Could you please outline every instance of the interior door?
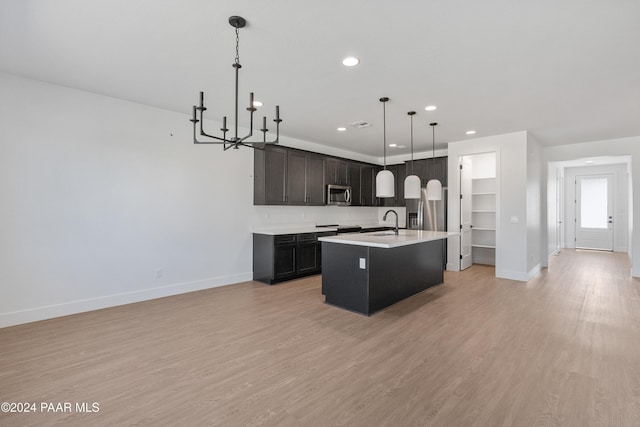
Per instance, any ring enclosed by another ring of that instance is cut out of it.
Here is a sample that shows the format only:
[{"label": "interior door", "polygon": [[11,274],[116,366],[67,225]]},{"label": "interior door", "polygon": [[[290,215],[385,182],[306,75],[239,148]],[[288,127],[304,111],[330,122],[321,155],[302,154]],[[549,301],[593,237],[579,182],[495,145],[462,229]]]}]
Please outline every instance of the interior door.
[{"label": "interior door", "polygon": [[576,248],[592,249],[613,251],[613,174],[604,174],[600,175],[592,175],[576,176],[576,189]]},{"label": "interior door", "polygon": [[460,270],[463,270],[471,266],[472,262],[471,244],[472,196],[472,186],[471,163],[463,157],[463,161],[460,167],[460,192],[461,196],[460,205],[460,234],[461,232],[460,243],[461,254],[460,261]]}]

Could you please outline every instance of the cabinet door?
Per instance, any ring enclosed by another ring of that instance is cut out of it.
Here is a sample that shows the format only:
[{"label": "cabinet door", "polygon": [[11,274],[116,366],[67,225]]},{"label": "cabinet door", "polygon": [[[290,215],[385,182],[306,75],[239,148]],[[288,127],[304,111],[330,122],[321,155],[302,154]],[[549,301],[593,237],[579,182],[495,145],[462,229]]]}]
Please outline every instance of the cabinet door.
[{"label": "cabinet door", "polygon": [[314,242],[312,243],[304,244],[300,244],[297,249],[298,249],[298,268],[297,270],[299,274],[314,272],[319,270],[318,257],[317,251],[318,249],[318,243]]},{"label": "cabinet door", "polygon": [[351,205],[358,206],[362,205],[361,188],[361,166],[356,163],[351,163],[348,170],[349,172],[349,181],[348,183],[351,187]]},{"label": "cabinet door", "polygon": [[328,158],[326,162],[327,166],[327,184],[347,185],[348,179],[348,163],[342,160],[334,158]]},{"label": "cabinet door", "polygon": [[[421,182],[421,187],[426,187],[427,181],[427,159],[421,159],[419,160],[414,160],[413,165],[413,174],[419,177]],[[410,161],[406,163],[407,171],[407,175],[411,174],[411,163]]]},{"label": "cabinet door", "polygon": [[348,183],[348,169],[349,165],[347,161],[338,160],[337,169],[337,184],[342,185],[347,185]]},{"label": "cabinet door", "polygon": [[404,181],[407,175],[406,170],[406,164],[397,165],[396,184],[396,196],[395,198],[396,202],[396,206],[406,206],[404,194]]},{"label": "cabinet door", "polygon": [[307,156],[305,154],[295,151],[290,150],[287,154],[287,166],[286,171],[287,193],[285,198],[288,205],[305,205],[307,200],[306,189]]},{"label": "cabinet door", "polygon": [[281,205],[286,203],[286,170],[287,150],[280,148],[270,148],[265,150],[264,154],[265,158],[264,176],[265,194],[265,203],[268,205]]},{"label": "cabinet door", "polygon": [[376,206],[375,189],[375,168],[372,166],[361,166],[360,171],[360,177],[361,181],[360,183],[362,206]]},{"label": "cabinet door", "polygon": [[326,160],[326,178],[327,184],[337,184],[337,173],[338,159],[328,158]]},{"label": "cabinet door", "polygon": [[438,157],[436,159],[435,170],[434,174],[437,179],[439,179],[443,187],[447,187],[448,175],[448,157]]},{"label": "cabinet door", "polygon": [[397,206],[397,201],[398,193],[397,189],[398,177],[398,169],[397,165],[387,165],[386,169],[393,173],[395,186],[394,193],[394,197],[382,198],[383,206],[388,207],[393,207]]},{"label": "cabinet door", "polygon": [[437,179],[441,182],[443,187],[447,187],[448,171],[448,157],[437,157],[434,159],[426,159],[426,165],[427,171],[426,175],[427,181],[431,179]]},{"label": "cabinet door", "polygon": [[286,278],[291,276],[295,276],[296,272],[296,247],[294,244],[289,246],[275,246],[274,251],[274,279],[278,280]]},{"label": "cabinet door", "polygon": [[307,159],[306,184],[307,204],[317,206],[321,206],[325,204],[325,161],[322,157],[308,156]]}]

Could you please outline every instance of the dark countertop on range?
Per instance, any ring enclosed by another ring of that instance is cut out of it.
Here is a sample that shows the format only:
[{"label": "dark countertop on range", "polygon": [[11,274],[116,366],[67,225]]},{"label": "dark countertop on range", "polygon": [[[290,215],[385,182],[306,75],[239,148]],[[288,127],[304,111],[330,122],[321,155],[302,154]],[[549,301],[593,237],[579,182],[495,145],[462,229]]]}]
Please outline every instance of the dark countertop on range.
[{"label": "dark countertop on range", "polygon": [[[252,233],[256,234],[273,235],[298,234],[309,233],[334,232],[338,232],[338,226],[318,227],[312,224],[301,224],[297,225],[289,225],[263,226],[252,228]],[[352,225],[346,224],[341,225],[340,227],[360,226],[365,233],[369,229],[378,229],[382,228],[393,227],[393,224],[381,223],[383,224],[377,223],[374,224],[370,223],[363,224],[356,224]]]}]

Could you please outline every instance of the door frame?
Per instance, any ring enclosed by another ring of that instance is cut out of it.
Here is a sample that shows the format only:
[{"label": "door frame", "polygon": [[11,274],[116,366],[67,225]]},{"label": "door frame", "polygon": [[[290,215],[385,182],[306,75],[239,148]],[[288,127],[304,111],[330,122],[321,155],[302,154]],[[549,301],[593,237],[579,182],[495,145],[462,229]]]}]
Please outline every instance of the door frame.
[{"label": "door frame", "polygon": [[[501,213],[502,169],[502,149],[501,144],[492,141],[487,143],[479,143],[472,146],[461,146],[454,149],[450,144],[448,153],[448,181],[447,230],[458,233],[460,224],[460,184],[459,167],[461,157],[489,153],[495,153],[496,159],[496,238],[495,261],[495,271],[496,277],[508,277],[509,272],[504,270],[502,249],[500,243],[502,239]],[[459,235],[448,239],[447,252],[447,261],[446,270],[451,271],[460,271],[460,240]]]},{"label": "door frame", "polygon": [[[575,176],[574,185],[574,198],[575,202],[574,217],[574,247],[582,249],[590,249],[614,252],[615,224],[613,220],[615,209],[616,199],[615,201],[616,184],[615,173],[595,173],[593,174],[580,174]],[[607,181],[607,200],[608,208],[607,212],[608,216],[608,228],[610,235],[610,248],[600,248],[590,247],[583,245],[578,245],[577,240],[580,220],[582,211],[581,206],[582,192],[581,179],[586,178],[594,178],[596,177],[606,177]]]},{"label": "door frame", "polygon": [[613,252],[631,253],[632,229],[629,222],[633,215],[633,207],[627,195],[632,187],[630,167],[622,158],[619,162],[600,165],[576,165],[574,160],[558,164],[563,170],[564,181],[562,186],[563,192],[562,208],[563,214],[561,218],[563,222],[561,246],[567,249],[575,249],[575,232],[576,208],[574,200],[576,200],[574,178],[580,175],[598,175],[614,173],[613,217],[615,226],[613,240]]}]

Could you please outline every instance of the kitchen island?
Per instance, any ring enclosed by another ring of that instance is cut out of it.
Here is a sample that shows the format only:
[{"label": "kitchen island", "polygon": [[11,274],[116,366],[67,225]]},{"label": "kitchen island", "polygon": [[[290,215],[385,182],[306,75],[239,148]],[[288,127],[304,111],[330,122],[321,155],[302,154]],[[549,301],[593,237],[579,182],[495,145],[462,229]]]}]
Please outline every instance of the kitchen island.
[{"label": "kitchen island", "polygon": [[322,243],[322,289],[326,303],[359,313],[369,315],[435,285],[442,283],[444,276],[444,255],[445,239],[459,234],[454,233],[420,230],[399,230],[398,236],[392,231],[372,233],[339,235],[319,238]]}]

